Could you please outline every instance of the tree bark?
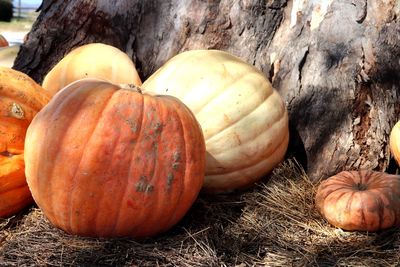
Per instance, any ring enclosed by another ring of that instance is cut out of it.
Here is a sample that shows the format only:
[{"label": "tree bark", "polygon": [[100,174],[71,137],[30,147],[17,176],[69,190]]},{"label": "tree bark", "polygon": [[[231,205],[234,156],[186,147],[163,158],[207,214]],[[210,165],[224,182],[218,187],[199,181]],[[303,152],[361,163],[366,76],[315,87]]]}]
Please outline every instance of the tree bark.
[{"label": "tree bark", "polygon": [[291,127],[291,143],[288,154],[297,157],[305,166],[309,175],[314,179],[324,178],[341,170],[365,168],[385,171],[390,161],[390,155],[388,138],[391,128],[399,118],[400,44],[399,2],[395,0],[292,0],[211,0],[207,1],[193,0],[182,1],[178,0],[121,0],[117,1],[101,0],[97,1],[79,0],[74,1],[50,0],[44,3],[42,10],[16,60],[14,67],[41,82],[45,74],[72,48],[86,43],[101,42],[116,46],[132,57],[143,80],[150,75],[168,59],[181,51],[200,48],[225,50],[238,56],[262,70],[287,102]]}]

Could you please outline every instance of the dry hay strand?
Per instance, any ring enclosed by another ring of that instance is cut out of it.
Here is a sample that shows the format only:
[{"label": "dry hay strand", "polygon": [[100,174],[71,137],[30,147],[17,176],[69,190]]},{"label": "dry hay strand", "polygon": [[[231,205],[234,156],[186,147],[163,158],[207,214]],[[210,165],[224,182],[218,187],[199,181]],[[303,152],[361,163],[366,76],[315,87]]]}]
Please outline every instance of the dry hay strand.
[{"label": "dry hay strand", "polygon": [[52,227],[39,209],[33,208],[27,213],[0,222],[0,258],[0,265],[10,266],[233,266],[397,266],[400,261],[400,241],[398,228],[376,233],[368,233],[346,232],[331,226],[321,218],[314,206],[315,184],[310,181],[302,169],[295,161],[289,160],[276,169],[268,181],[247,192],[228,195],[213,196],[201,195],[185,218],[175,227],[163,235],[156,238],[138,241],[127,239],[103,239],[85,238],[69,235],[58,229]]}]

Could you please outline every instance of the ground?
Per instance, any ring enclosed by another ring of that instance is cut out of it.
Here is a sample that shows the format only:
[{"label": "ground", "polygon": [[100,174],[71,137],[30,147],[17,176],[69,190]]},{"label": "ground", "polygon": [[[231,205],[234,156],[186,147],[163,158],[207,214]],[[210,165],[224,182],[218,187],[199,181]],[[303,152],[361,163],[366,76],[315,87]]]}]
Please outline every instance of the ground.
[{"label": "ground", "polygon": [[300,166],[294,161],[288,160],[275,169],[273,175],[248,191],[218,196],[201,195],[184,219],[175,227],[163,235],[145,240],[84,238],[70,235],[52,226],[38,208],[32,207],[17,215],[6,220],[0,220],[0,265],[11,266],[235,266],[397,266],[400,261],[400,230],[395,228],[376,233],[348,232],[331,226],[321,217],[315,208],[314,199],[317,183],[311,182]]}]

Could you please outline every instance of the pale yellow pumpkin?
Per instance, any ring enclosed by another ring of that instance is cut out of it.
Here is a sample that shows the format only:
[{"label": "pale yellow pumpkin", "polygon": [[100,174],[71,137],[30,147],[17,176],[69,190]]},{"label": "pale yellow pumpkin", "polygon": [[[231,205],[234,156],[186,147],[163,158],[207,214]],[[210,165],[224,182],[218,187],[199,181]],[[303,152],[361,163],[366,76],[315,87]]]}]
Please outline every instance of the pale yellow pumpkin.
[{"label": "pale yellow pumpkin", "polygon": [[400,165],[400,121],[398,121],[392,129],[390,135],[390,149],[392,154],[398,165]]},{"label": "pale yellow pumpkin", "polygon": [[127,54],[115,47],[100,43],[93,43],[91,44],[87,44],[74,49],[69,53],[59,62],[55,65],[45,77],[42,86],[53,95],[66,86],[77,80],[88,77],[101,79],[118,84],[133,84],[139,87],[142,83],[134,64]]},{"label": "pale yellow pumpkin", "polygon": [[287,148],[289,136],[287,110],[281,97],[262,73],[253,66],[226,52],[215,50],[193,50],[179,54],[171,59],[148,79],[144,83],[142,87],[144,92],[161,95],[166,94],[175,96],[187,105],[192,111],[201,125],[206,142],[207,155],[206,160],[206,173],[204,191],[216,193],[249,187],[274,168],[284,157]]}]

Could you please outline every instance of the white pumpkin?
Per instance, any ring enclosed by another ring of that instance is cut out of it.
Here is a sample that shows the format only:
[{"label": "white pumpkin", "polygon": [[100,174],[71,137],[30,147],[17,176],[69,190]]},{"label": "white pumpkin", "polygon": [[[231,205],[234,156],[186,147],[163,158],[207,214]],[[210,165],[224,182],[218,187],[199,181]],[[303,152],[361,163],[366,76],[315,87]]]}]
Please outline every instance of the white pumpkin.
[{"label": "white pumpkin", "polygon": [[400,166],[400,121],[398,121],[393,127],[390,134],[389,145],[390,143],[390,149],[393,156],[398,165]]},{"label": "white pumpkin", "polygon": [[142,84],[134,64],[127,54],[115,47],[100,43],[90,43],[74,49],[70,52],[59,62],[55,65],[45,77],[42,86],[53,95],[66,86],[73,82],[83,78],[96,78],[106,80],[112,83],[121,84],[132,84],[139,86]]},{"label": "white pumpkin", "polygon": [[215,50],[193,50],[179,54],[171,59],[148,79],[144,83],[142,87],[144,92],[154,94],[167,94],[177,97],[187,105],[195,115],[202,128],[206,143],[207,152],[204,191],[214,193],[227,192],[248,187],[253,184],[270,171],[283,159],[288,145],[289,136],[287,111],[282,98],[260,71],[236,57],[226,52]]}]

